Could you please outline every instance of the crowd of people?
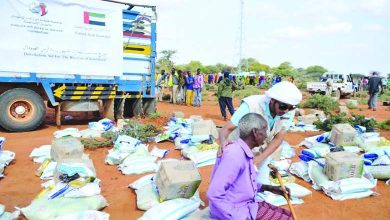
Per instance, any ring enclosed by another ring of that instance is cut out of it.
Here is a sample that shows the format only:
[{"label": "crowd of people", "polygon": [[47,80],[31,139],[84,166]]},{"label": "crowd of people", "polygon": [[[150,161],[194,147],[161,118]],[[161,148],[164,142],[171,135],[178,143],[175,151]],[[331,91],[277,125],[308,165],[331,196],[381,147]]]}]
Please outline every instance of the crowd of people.
[{"label": "crowd of people", "polygon": [[195,75],[192,74],[191,71],[184,71],[180,70],[176,71],[176,69],[172,68],[170,73],[166,74],[164,69],[161,73],[156,75],[156,96],[158,101],[162,101],[163,97],[164,89],[168,88],[170,92],[170,102],[174,104],[185,104],[188,106],[193,106],[200,107],[202,103],[202,90],[204,86],[204,73],[203,75],[198,67]]},{"label": "crowd of people", "polygon": [[[183,71],[172,68],[170,73],[166,75],[165,70],[161,70],[161,73],[156,76],[156,96],[158,101],[162,101],[165,88],[169,89],[169,101],[174,104],[181,104],[191,106],[200,107],[202,103],[202,91],[205,84],[214,85],[218,85],[217,92],[218,102],[222,116],[225,121],[227,120],[227,116],[226,107],[232,117],[235,111],[233,105],[232,95],[234,90],[241,89],[248,85],[251,85],[259,87],[266,83],[274,85],[280,83],[283,79],[277,75],[271,78],[264,75],[259,75],[237,76],[226,71],[222,74],[210,74],[204,75],[198,67],[196,73],[193,77],[191,71]],[[287,80],[293,84],[295,78],[291,77]]]}]

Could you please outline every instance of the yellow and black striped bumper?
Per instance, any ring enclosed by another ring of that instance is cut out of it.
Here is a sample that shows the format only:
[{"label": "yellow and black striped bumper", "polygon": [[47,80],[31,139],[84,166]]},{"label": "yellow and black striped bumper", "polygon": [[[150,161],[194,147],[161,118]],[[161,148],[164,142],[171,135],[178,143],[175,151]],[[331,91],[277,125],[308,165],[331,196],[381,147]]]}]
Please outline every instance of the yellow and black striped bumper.
[{"label": "yellow and black striped bumper", "polygon": [[138,94],[138,95],[123,94],[119,95],[116,94],[116,87],[98,86],[69,86],[63,85],[54,90],[54,95],[55,97],[64,101],[69,101],[88,100],[111,99],[120,98],[124,99],[129,98],[142,98],[142,95]]}]

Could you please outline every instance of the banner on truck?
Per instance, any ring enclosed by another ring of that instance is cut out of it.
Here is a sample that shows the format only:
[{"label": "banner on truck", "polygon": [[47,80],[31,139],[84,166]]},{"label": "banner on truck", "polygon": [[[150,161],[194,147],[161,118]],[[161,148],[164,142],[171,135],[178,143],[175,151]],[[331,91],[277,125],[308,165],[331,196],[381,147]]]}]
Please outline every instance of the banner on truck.
[{"label": "banner on truck", "polygon": [[0,23],[1,36],[0,45],[0,71],[43,73],[94,75],[115,76],[122,75],[123,69],[123,31],[122,10],[121,5],[94,0],[85,0],[81,1],[73,0],[1,0],[0,5],[0,12],[1,16]]}]

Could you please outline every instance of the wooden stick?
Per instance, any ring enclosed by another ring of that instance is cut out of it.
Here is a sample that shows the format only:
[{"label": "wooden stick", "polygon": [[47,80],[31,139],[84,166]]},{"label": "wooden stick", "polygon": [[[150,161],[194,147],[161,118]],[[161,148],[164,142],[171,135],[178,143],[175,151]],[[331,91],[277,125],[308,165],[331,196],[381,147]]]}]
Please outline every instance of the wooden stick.
[{"label": "wooden stick", "polygon": [[[279,172],[278,171],[276,167],[271,164],[268,164],[268,167],[274,171],[277,178],[279,182],[281,187],[286,191],[287,191],[285,187],[282,179]],[[296,215],[291,202],[286,192],[285,194],[284,192],[284,196],[287,201],[288,205],[294,220],[298,220],[297,216]]]}]

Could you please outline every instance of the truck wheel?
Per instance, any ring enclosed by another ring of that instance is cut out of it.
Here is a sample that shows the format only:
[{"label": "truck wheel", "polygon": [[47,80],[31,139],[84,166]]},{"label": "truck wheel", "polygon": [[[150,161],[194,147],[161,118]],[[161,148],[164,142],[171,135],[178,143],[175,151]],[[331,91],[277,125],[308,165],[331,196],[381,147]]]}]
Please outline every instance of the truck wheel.
[{"label": "truck wheel", "polygon": [[142,105],[143,109],[143,112],[145,116],[147,116],[151,114],[156,112],[156,99],[154,98],[144,98],[142,101],[143,107]]},{"label": "truck wheel", "polygon": [[134,99],[134,101],[132,107],[133,111],[133,115],[136,117],[140,117],[143,113],[142,103],[142,99],[140,98],[138,99]]},{"label": "truck wheel", "polygon": [[21,88],[16,88],[7,91],[3,93],[0,97],[0,112],[2,113],[0,116],[0,126],[9,131],[30,131],[35,129],[42,124],[46,113],[45,103],[39,94],[29,89]]},{"label": "truck wheel", "polygon": [[142,105],[142,100],[141,98],[137,99],[135,98],[125,99],[124,110],[124,116],[127,117],[139,117],[141,116],[143,112]]},{"label": "truck wheel", "polygon": [[106,100],[103,100],[103,118],[106,118],[111,120],[115,120],[114,113],[114,99],[110,99]]},{"label": "truck wheel", "polygon": [[338,100],[339,100],[341,96],[341,92],[338,88],[335,92],[335,96],[334,97]]}]

